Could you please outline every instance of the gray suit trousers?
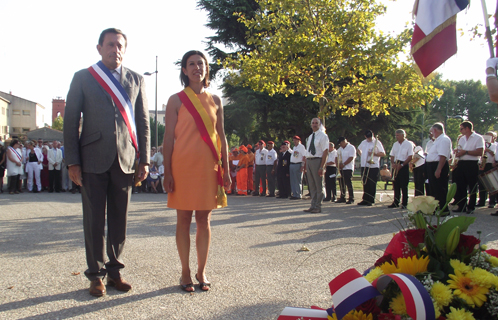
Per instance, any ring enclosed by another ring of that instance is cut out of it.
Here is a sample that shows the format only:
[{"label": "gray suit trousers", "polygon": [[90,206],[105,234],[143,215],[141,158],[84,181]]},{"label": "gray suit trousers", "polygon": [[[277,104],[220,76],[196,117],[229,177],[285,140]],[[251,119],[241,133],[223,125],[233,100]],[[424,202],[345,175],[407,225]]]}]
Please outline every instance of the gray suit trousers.
[{"label": "gray suit trousers", "polygon": [[[83,184],[83,188],[81,189],[83,206],[83,220],[86,254],[88,269],[84,272],[89,280],[93,280],[97,278],[104,278],[107,273],[112,278],[120,278],[120,269],[124,268],[124,264],[120,258],[125,244],[128,207],[131,195],[133,174],[126,174],[121,170],[117,156],[115,161],[107,171],[99,174],[82,172]],[[106,209],[107,205],[107,254],[109,261],[105,264],[104,247],[105,231]]]},{"label": "gray suit trousers", "polygon": [[308,159],[306,162],[306,166],[308,182],[309,189],[311,197],[311,209],[321,209],[322,201],[324,197],[323,190],[323,176],[319,176],[318,170],[319,172],[321,162],[321,158],[316,158],[312,159]]}]

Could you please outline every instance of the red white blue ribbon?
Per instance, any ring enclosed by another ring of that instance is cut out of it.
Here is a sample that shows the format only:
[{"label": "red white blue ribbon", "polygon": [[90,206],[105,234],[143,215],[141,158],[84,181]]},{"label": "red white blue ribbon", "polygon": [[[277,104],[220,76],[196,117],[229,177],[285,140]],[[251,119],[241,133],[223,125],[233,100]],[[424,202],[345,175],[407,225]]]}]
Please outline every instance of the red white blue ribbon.
[{"label": "red white blue ribbon", "polygon": [[112,74],[108,68],[100,61],[88,68],[89,71],[92,75],[104,89],[108,93],[110,94],[115,104],[124,120],[131,138],[134,147],[137,153],[137,157],[139,157],[138,141],[136,131],[136,126],[134,118],[134,114],[132,105],[128,95],[120,83]]},{"label": "red white blue ribbon", "polygon": [[20,160],[18,161],[22,161],[22,156],[13,148],[9,146],[8,149]]},{"label": "red white blue ribbon", "polygon": [[345,315],[358,306],[367,301],[381,294],[379,291],[355,269],[349,269],[339,275],[329,283],[330,290],[332,295],[332,299],[334,303],[334,308],[338,319],[342,319]]},{"label": "red white blue ribbon", "polygon": [[407,310],[407,314],[415,320],[435,320],[435,310],[430,295],[422,284],[414,276],[400,273],[382,275],[371,284],[381,291],[385,289],[392,279],[397,283],[403,295]]}]

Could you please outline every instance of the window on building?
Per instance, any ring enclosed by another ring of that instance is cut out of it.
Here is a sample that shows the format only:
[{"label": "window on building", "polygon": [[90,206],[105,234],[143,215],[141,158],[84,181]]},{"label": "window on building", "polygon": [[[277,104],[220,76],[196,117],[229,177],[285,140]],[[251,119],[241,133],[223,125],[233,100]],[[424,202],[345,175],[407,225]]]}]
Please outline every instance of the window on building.
[{"label": "window on building", "polygon": [[12,133],[20,133],[20,128],[14,127],[12,129]]},{"label": "window on building", "polygon": [[25,133],[29,132],[30,130],[30,128],[22,128],[22,132]]},{"label": "window on building", "polygon": [[8,132],[8,126],[3,126],[3,134],[7,134]]},{"label": "window on building", "polygon": [[4,107],[2,107],[2,115],[5,115],[6,111]]},{"label": "window on building", "polygon": [[19,110],[14,109],[13,111],[12,109],[12,115],[20,115],[21,113],[21,111]]},{"label": "window on building", "polygon": [[23,110],[22,112],[23,116],[30,116],[30,110]]}]

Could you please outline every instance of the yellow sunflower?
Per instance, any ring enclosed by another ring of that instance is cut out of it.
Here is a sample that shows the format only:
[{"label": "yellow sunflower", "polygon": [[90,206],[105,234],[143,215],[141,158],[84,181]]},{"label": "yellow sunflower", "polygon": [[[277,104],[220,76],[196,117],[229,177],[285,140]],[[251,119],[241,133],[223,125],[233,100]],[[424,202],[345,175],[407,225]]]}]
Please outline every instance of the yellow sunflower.
[{"label": "yellow sunflower", "polygon": [[403,273],[409,274],[414,276],[419,273],[425,272],[427,271],[427,267],[429,263],[429,258],[428,256],[419,258],[415,256],[411,256],[413,257],[402,258],[398,258],[397,260],[398,272]]},{"label": "yellow sunflower", "polygon": [[487,300],[486,294],[489,292],[489,288],[479,286],[472,281],[470,277],[463,275],[459,270],[455,270],[455,274],[451,274],[448,276],[452,279],[448,280],[450,289],[454,289],[453,294],[461,298],[467,302],[470,306],[475,307],[481,307],[483,303]]},{"label": "yellow sunflower", "polygon": [[463,309],[457,309],[453,307],[450,307],[450,313],[447,314],[446,317],[447,320],[475,320],[472,313]]},{"label": "yellow sunflower", "polygon": [[371,283],[382,275],[384,274],[381,268],[379,267],[377,267],[373,269],[365,276],[365,280],[366,279]]},{"label": "yellow sunflower", "polygon": [[338,320],[336,313],[333,313],[332,316],[328,315],[327,318],[329,320]]},{"label": "yellow sunflower", "polygon": [[397,268],[394,262],[384,262],[380,267],[381,271],[382,269],[383,274],[388,274],[395,273],[397,272]]},{"label": "yellow sunflower", "polygon": [[457,269],[461,273],[465,275],[466,273],[471,271],[472,269],[472,268],[459,260],[453,259],[451,259],[450,262],[451,267],[456,271]]},{"label": "yellow sunflower", "polygon": [[430,291],[430,294],[438,308],[436,309],[441,309],[444,307],[448,306],[453,298],[453,296],[452,292],[450,288],[444,284],[438,281],[433,284],[433,285]]},{"label": "yellow sunflower", "polygon": [[489,262],[491,263],[493,267],[498,267],[498,258],[493,256],[490,256],[489,258]]},{"label": "yellow sunflower", "polygon": [[400,293],[394,298],[390,301],[389,306],[392,311],[394,314],[403,315],[407,315],[406,304],[403,295]]},{"label": "yellow sunflower", "polygon": [[350,312],[343,317],[342,320],[373,320],[373,316],[371,313],[365,314],[361,311],[354,310]]}]

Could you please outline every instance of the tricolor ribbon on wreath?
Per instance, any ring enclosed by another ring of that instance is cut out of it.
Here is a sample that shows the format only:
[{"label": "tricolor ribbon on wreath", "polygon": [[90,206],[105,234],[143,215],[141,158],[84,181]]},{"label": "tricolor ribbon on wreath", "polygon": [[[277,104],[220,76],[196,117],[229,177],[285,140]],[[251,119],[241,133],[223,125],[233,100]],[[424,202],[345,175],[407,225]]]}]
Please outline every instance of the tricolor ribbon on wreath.
[{"label": "tricolor ribbon on wreath", "polygon": [[391,281],[395,281],[404,296],[408,315],[415,320],[435,320],[435,310],[430,295],[421,283],[414,277],[408,274],[396,273],[381,276],[371,284],[355,269],[349,269],[339,275],[329,283],[329,287],[334,305],[333,308],[325,310],[314,307],[311,309],[286,307],[280,315],[278,320],[302,319],[307,320],[329,319],[332,313],[336,313],[337,319],[342,319],[345,315],[363,303],[373,298],[376,298],[381,301],[382,297],[381,291],[383,291]]}]

